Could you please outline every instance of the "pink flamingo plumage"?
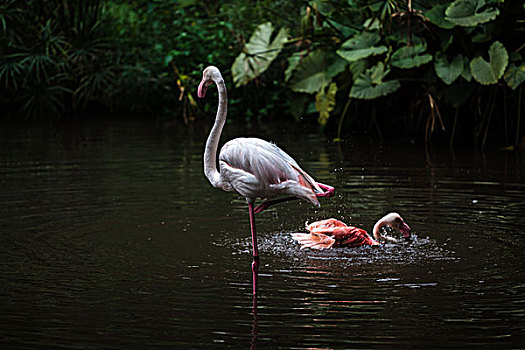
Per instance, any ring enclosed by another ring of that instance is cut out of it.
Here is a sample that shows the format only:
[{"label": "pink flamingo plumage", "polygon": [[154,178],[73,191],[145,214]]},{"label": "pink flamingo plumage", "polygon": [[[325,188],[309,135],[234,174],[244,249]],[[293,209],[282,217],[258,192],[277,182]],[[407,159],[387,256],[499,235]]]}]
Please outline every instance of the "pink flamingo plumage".
[{"label": "pink flamingo plumage", "polygon": [[374,225],[373,232],[374,239],[370,237],[366,231],[360,228],[349,226],[338,220],[332,218],[315,222],[305,226],[310,233],[293,233],[292,237],[301,244],[301,249],[308,248],[321,250],[338,247],[355,247],[363,245],[378,245],[385,241],[396,242],[395,238],[381,235],[381,228],[384,226],[399,230],[407,240],[411,235],[410,228],[404,221],[398,213],[389,213],[382,218]]},{"label": "pink flamingo plumage", "polygon": [[[203,98],[209,85],[215,83],[218,90],[218,107],[215,121],[206,143],[204,155],[204,172],[213,187],[229,192],[236,192],[245,197],[248,204],[251,230],[253,253],[252,271],[253,275],[253,295],[257,293],[257,277],[259,265],[259,257],[257,245],[255,222],[255,213],[259,213],[273,204],[293,199],[302,199],[310,202],[318,207],[321,206],[317,197],[331,197],[335,191],[333,187],[316,182],[312,177],[302,170],[295,160],[274,144],[257,138],[238,138],[228,141],[221,149],[218,157],[220,171],[217,170],[216,157],[219,140],[227,115],[227,95],[225,83],[218,68],[209,65],[203,72],[203,77],[198,88],[198,97]],[[254,209],[255,198],[274,198],[283,194],[289,197],[267,200]]]}]

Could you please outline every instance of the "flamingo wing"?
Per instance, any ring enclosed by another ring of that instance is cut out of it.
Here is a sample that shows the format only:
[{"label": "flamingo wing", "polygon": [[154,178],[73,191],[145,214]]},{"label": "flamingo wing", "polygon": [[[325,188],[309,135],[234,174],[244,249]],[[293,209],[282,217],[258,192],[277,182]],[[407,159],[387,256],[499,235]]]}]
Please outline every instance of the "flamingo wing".
[{"label": "flamingo wing", "polygon": [[344,228],[348,226],[343,222],[333,218],[329,218],[331,219],[326,219],[314,222],[315,223],[308,224],[306,225],[306,229],[311,232],[322,232],[324,231],[329,232],[336,228]]},{"label": "flamingo wing", "polygon": [[334,246],[336,242],[334,238],[324,234],[308,233],[292,233],[292,238],[301,244],[301,249],[305,249],[308,248],[320,250],[328,249]]},{"label": "flamingo wing", "polygon": [[332,218],[315,222],[306,226],[306,229],[312,234],[332,236],[336,241],[334,245],[336,247],[356,247],[362,245],[378,245],[379,243],[371,238],[365,230],[355,227],[346,225],[346,224],[338,220]]},{"label": "flamingo wing", "polygon": [[313,178],[301,169],[296,161],[274,144],[257,138],[237,138],[226,143],[221,150],[219,157],[221,169],[221,175],[229,182],[235,190],[244,196],[250,198],[260,197],[265,198],[273,197],[282,194],[290,194],[308,200],[316,205],[320,205],[314,193],[322,191]]},{"label": "flamingo wing", "polygon": [[371,238],[365,230],[355,227],[347,227],[346,232],[337,237],[339,246],[351,247],[355,247],[363,245],[379,245],[379,243]]}]

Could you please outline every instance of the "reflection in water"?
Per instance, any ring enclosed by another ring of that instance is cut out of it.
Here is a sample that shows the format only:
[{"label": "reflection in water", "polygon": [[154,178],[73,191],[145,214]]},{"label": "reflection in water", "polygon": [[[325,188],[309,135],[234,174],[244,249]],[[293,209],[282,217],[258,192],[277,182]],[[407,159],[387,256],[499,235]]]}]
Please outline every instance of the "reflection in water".
[{"label": "reflection in water", "polygon": [[[259,296],[252,299],[251,245],[245,199],[212,190],[202,174],[202,147],[208,131],[199,129],[165,130],[140,122],[97,123],[56,131],[11,129],[0,134],[0,196],[4,204],[0,209],[0,316],[2,348],[174,348],[179,349],[250,348],[293,349],[392,348],[520,348],[525,332],[525,286],[523,234],[525,203],[524,159],[517,153],[488,153],[483,156],[465,152],[433,154],[430,164],[418,147],[398,145],[393,148],[362,142],[337,146],[318,135],[296,133],[295,139],[279,138],[276,127],[244,130],[229,127],[224,139],[250,134],[273,140],[293,156],[319,181],[336,185],[336,196],[317,210],[307,203],[293,202],[271,208],[257,216],[261,257]],[[304,223],[331,216],[369,231],[375,219],[390,211],[398,211],[413,229],[413,241],[378,246],[322,251],[301,250],[289,233],[304,232]]]},{"label": "reflection in water", "polygon": [[257,328],[258,324],[257,311],[257,294],[252,294],[252,303],[253,301],[252,310],[253,319],[252,324],[252,329],[251,334],[252,336],[250,344],[250,348],[251,350],[255,350],[256,348],[257,337],[258,333]]}]

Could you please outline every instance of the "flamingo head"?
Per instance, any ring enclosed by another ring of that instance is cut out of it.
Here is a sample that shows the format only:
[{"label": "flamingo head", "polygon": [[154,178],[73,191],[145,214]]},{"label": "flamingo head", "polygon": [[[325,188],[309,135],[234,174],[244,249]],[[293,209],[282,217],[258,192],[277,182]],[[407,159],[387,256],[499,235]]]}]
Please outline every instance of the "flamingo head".
[{"label": "flamingo head", "polygon": [[386,215],[383,219],[384,220],[384,224],[392,228],[392,229],[396,229],[400,231],[405,239],[409,239],[411,236],[411,230],[410,228],[404,221],[398,213],[391,213]]},{"label": "flamingo head", "polygon": [[214,82],[219,82],[217,81],[222,80],[222,77],[220,72],[218,68],[214,66],[208,66],[203,72],[203,76],[198,88],[198,93],[197,93],[199,98],[203,98],[205,96],[207,88],[210,85]]}]

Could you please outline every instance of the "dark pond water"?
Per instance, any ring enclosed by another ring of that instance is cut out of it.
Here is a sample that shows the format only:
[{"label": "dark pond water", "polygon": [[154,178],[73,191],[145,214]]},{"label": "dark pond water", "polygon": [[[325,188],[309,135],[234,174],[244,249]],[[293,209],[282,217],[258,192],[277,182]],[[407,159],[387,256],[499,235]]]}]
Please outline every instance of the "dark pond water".
[{"label": "dark pond water", "polygon": [[[525,348],[525,158],[521,153],[434,151],[428,158],[421,146],[399,145],[384,146],[364,139],[340,146],[294,126],[236,127],[227,124],[222,141],[241,135],[254,135],[276,141],[319,181],[336,186],[337,195],[317,210],[307,203],[291,202],[277,206],[257,216],[261,256],[260,293],[254,310],[251,292],[251,260],[248,215],[244,199],[212,188],[202,174],[202,153],[208,126],[179,129],[159,127],[145,121],[93,122],[59,129],[19,130],[5,127],[0,133],[0,345],[2,349],[226,349],[477,348]],[[303,231],[305,221],[334,217],[367,229],[388,211],[398,211],[413,229],[414,238],[410,243],[319,252],[299,249],[289,234]]]}]

